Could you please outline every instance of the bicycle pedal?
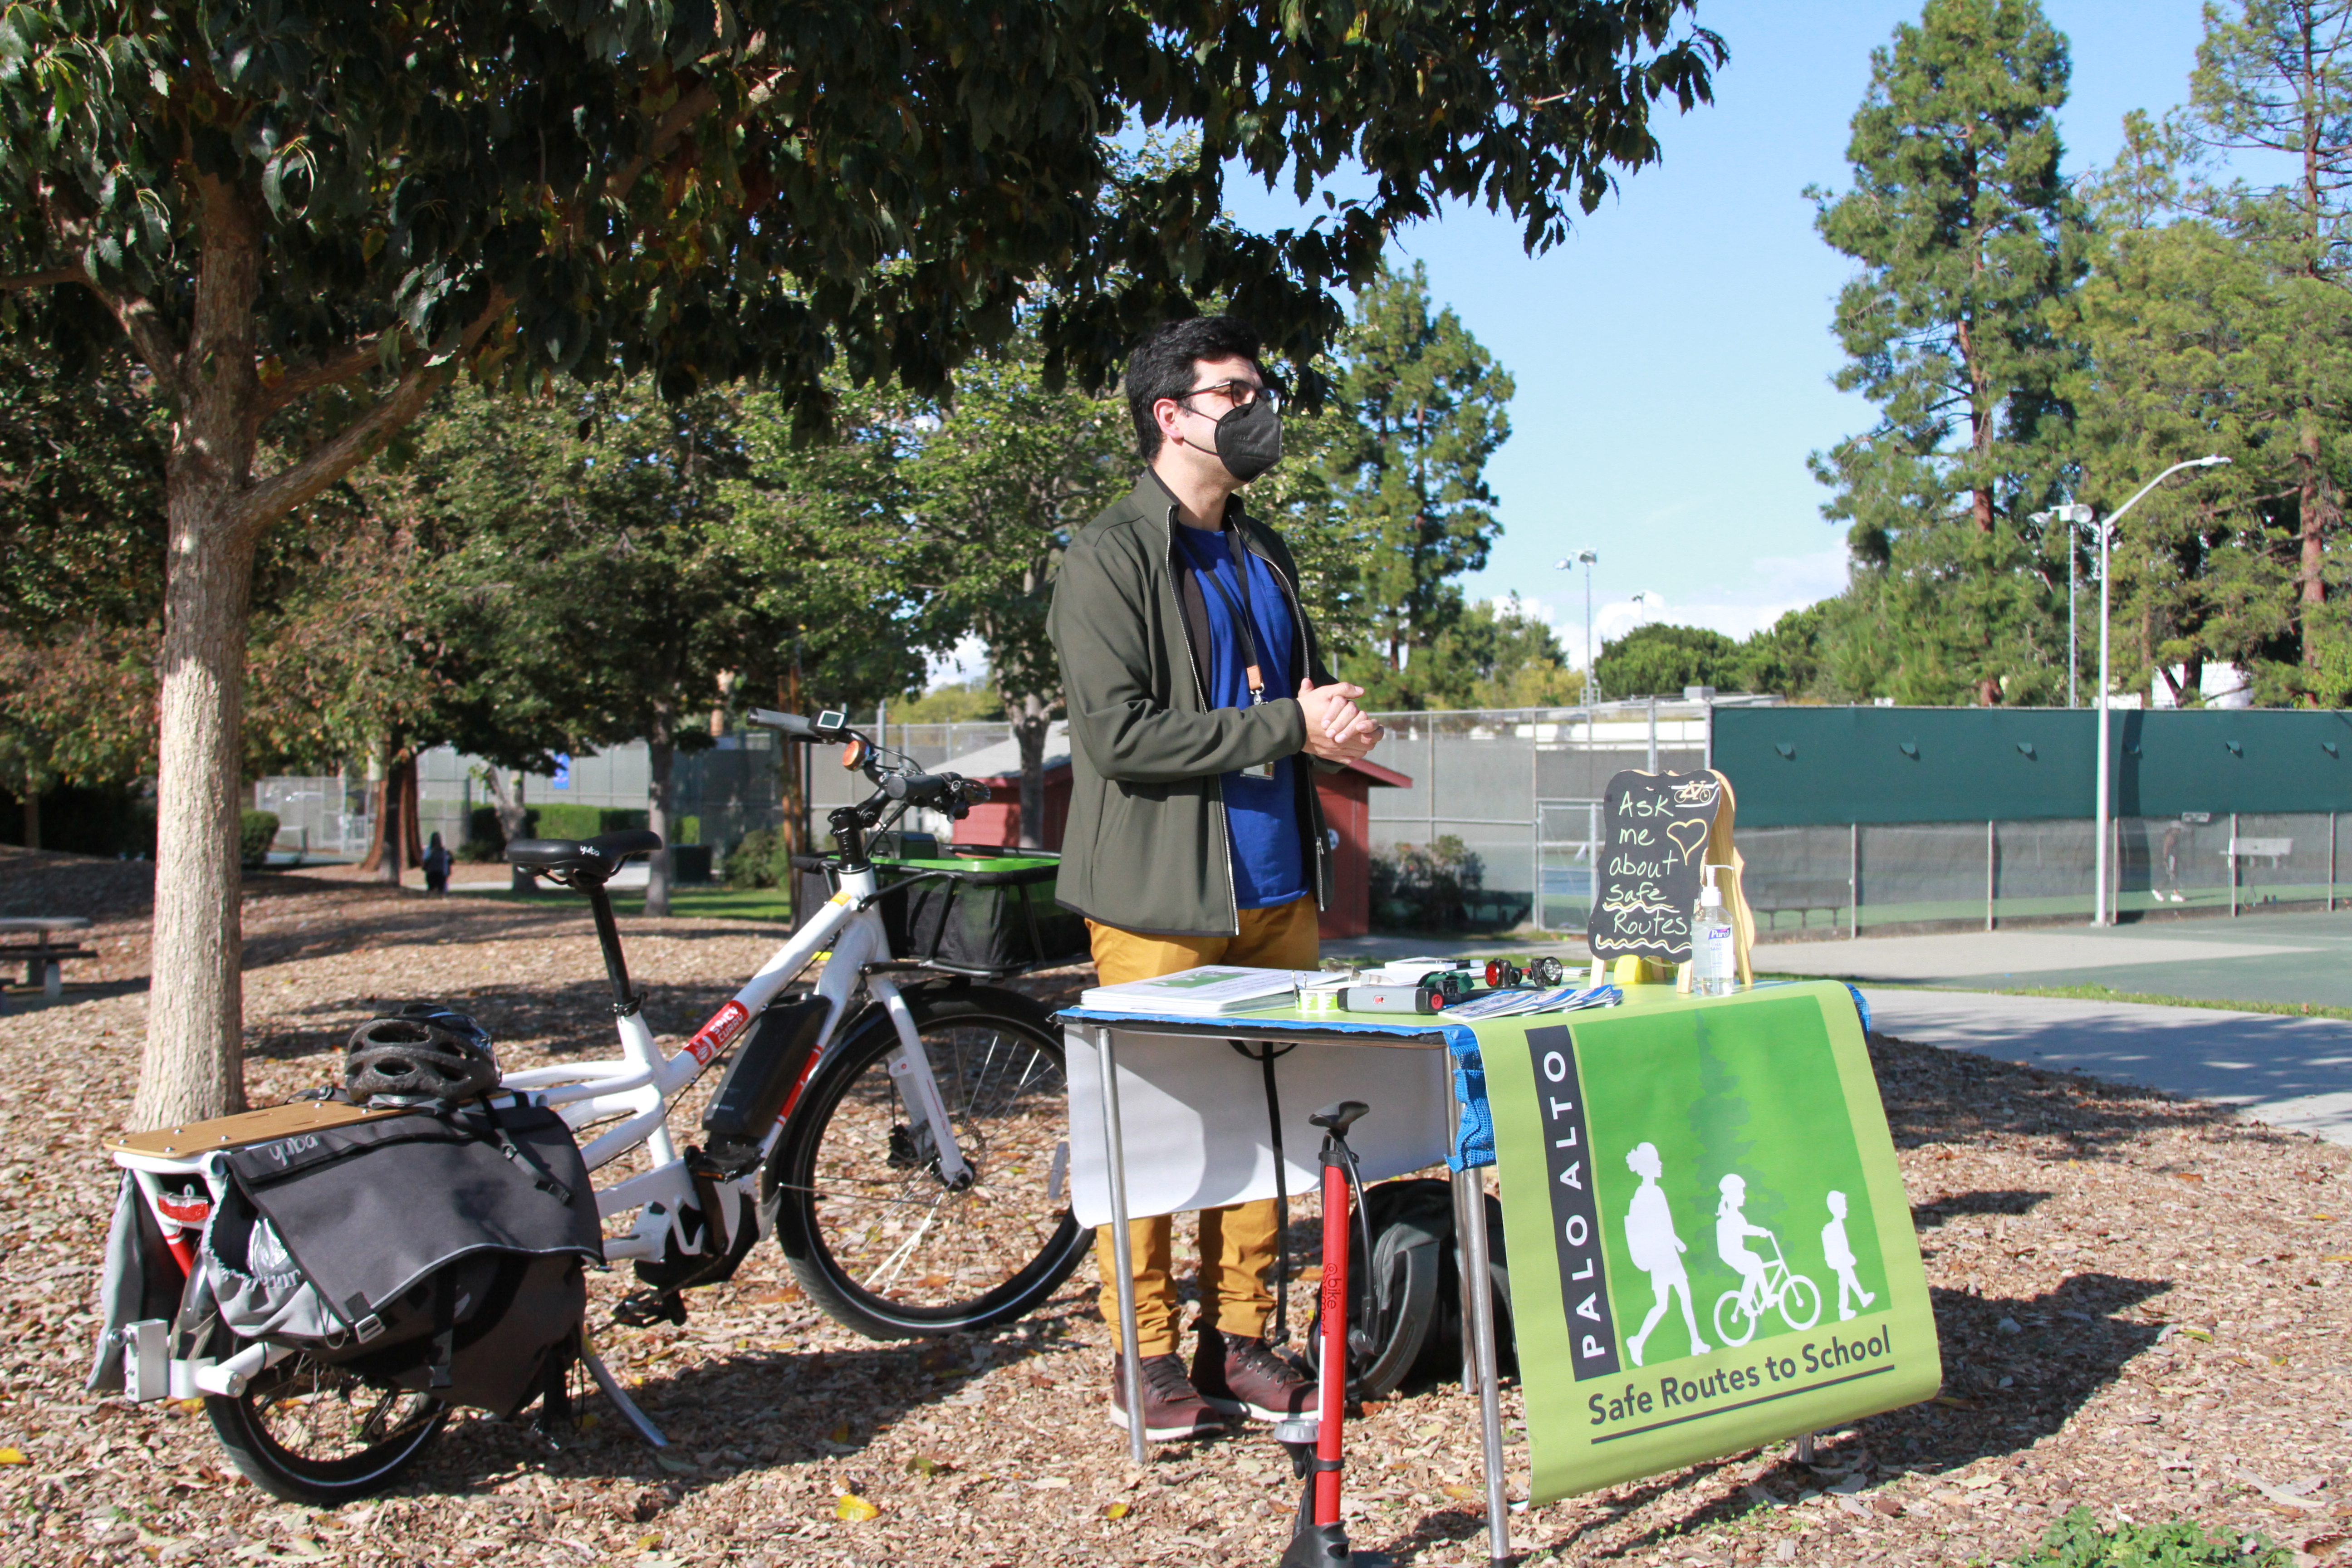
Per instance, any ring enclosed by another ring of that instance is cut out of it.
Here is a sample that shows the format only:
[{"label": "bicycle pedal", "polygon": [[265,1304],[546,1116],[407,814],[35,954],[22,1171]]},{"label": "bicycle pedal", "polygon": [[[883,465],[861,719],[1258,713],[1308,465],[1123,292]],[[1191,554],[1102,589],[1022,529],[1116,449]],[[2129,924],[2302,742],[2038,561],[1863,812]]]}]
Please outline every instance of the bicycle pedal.
[{"label": "bicycle pedal", "polygon": [[683,1327],[688,1321],[682,1295],[675,1290],[642,1293],[625,1298],[614,1307],[613,1315],[615,1321],[626,1326],[644,1327],[658,1321],[667,1321]]}]

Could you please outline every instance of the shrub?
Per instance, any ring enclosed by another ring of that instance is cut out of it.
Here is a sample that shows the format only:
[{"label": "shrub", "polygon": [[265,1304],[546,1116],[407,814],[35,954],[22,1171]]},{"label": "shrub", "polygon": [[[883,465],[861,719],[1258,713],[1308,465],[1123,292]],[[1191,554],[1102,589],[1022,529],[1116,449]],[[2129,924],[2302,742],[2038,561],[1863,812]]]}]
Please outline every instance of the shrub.
[{"label": "shrub", "polygon": [[722,878],[728,888],[739,889],[776,888],[789,872],[788,856],[782,837],[775,829],[762,827],[747,831],[726,854]]},{"label": "shrub", "polygon": [[240,851],[242,863],[248,867],[257,867],[263,864],[280,826],[280,818],[274,813],[248,808],[240,812]]},{"label": "shrub", "polygon": [[2102,1528],[2090,1510],[2078,1505],[2046,1531],[2037,1554],[2017,1560],[2012,1568],[2286,1568],[2292,1553],[2258,1534],[2243,1535],[2227,1529],[2220,1539],[2209,1536],[2196,1521],[2180,1516],[2144,1525],[2122,1523],[2111,1530]]},{"label": "shrub", "polygon": [[1467,907],[1483,891],[1484,860],[1456,836],[1443,836],[1428,846],[1400,844],[1372,854],[1370,871],[1370,895],[1375,922],[1383,926],[1437,931],[1462,930],[1468,924]]}]

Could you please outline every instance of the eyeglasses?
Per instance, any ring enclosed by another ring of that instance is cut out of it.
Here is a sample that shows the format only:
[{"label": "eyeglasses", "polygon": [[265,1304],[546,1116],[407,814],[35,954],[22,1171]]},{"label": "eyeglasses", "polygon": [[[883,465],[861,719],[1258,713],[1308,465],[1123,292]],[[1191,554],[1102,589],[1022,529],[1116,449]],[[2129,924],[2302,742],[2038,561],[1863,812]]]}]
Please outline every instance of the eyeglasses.
[{"label": "eyeglasses", "polygon": [[1236,378],[1191,390],[1172,400],[1183,405],[1192,398],[1213,394],[1221,396],[1234,408],[1246,407],[1262,397],[1272,406],[1279,407],[1280,396],[1276,389]]}]

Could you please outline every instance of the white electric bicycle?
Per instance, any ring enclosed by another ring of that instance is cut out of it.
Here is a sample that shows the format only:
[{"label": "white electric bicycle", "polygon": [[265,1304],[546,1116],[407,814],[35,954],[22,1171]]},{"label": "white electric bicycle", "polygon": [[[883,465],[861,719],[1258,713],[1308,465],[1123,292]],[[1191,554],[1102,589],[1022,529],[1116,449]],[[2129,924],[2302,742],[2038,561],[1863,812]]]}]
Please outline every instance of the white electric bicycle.
[{"label": "white electric bicycle", "polygon": [[[606,885],[629,857],[662,847],[650,831],[509,844],[509,860],[587,897],[612,990],[622,1053],[616,1059],[542,1066],[503,1075],[501,1092],[555,1109],[578,1135],[591,1173],[611,1173],[642,1151],[641,1169],[595,1188],[599,1216],[629,1225],[604,1240],[607,1262],[633,1262],[644,1288],[615,1309],[621,1321],[685,1321],[682,1290],[730,1279],[761,1234],[773,1234],[808,1296],[848,1328],[888,1341],[988,1327],[1024,1315],[1064,1280],[1092,1241],[1067,1206],[1066,1091],[1061,1038],[1040,1003],[897,955],[877,904],[947,870],[880,878],[867,855],[868,841],[919,805],[959,817],[986,789],[954,774],[928,774],[849,727],[837,711],[809,719],[758,710],[751,719],[799,742],[838,742],[877,788],[864,803],[831,813],[837,852],[821,860],[839,889],[673,1057],[662,1054],[630,983]],[[173,1358],[166,1321],[153,1321],[132,1359],[131,1398],[204,1396],[222,1446],[248,1478],[281,1499],[328,1505],[380,1489],[411,1463],[446,1421],[447,1406],[267,1342],[215,1339],[184,1361]],[[226,1177],[214,1153],[145,1139],[117,1147],[183,1276]],[[703,1142],[681,1151],[668,1123],[672,1105],[717,1059],[732,1057],[702,1116]],[[582,1358],[605,1393],[650,1442],[663,1440],[590,1351]],[[821,961],[814,988],[793,984]]]}]

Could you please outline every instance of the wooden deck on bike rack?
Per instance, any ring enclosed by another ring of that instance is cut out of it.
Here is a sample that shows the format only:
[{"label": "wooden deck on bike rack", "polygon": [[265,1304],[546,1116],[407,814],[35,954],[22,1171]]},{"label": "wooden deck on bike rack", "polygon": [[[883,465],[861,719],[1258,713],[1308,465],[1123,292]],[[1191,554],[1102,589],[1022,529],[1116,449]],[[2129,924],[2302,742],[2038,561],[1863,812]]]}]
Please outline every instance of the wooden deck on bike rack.
[{"label": "wooden deck on bike rack", "polygon": [[107,1145],[110,1152],[160,1158],[187,1158],[215,1150],[236,1147],[405,1112],[399,1109],[374,1110],[337,1101],[319,1100],[299,1102],[121,1137]]}]

